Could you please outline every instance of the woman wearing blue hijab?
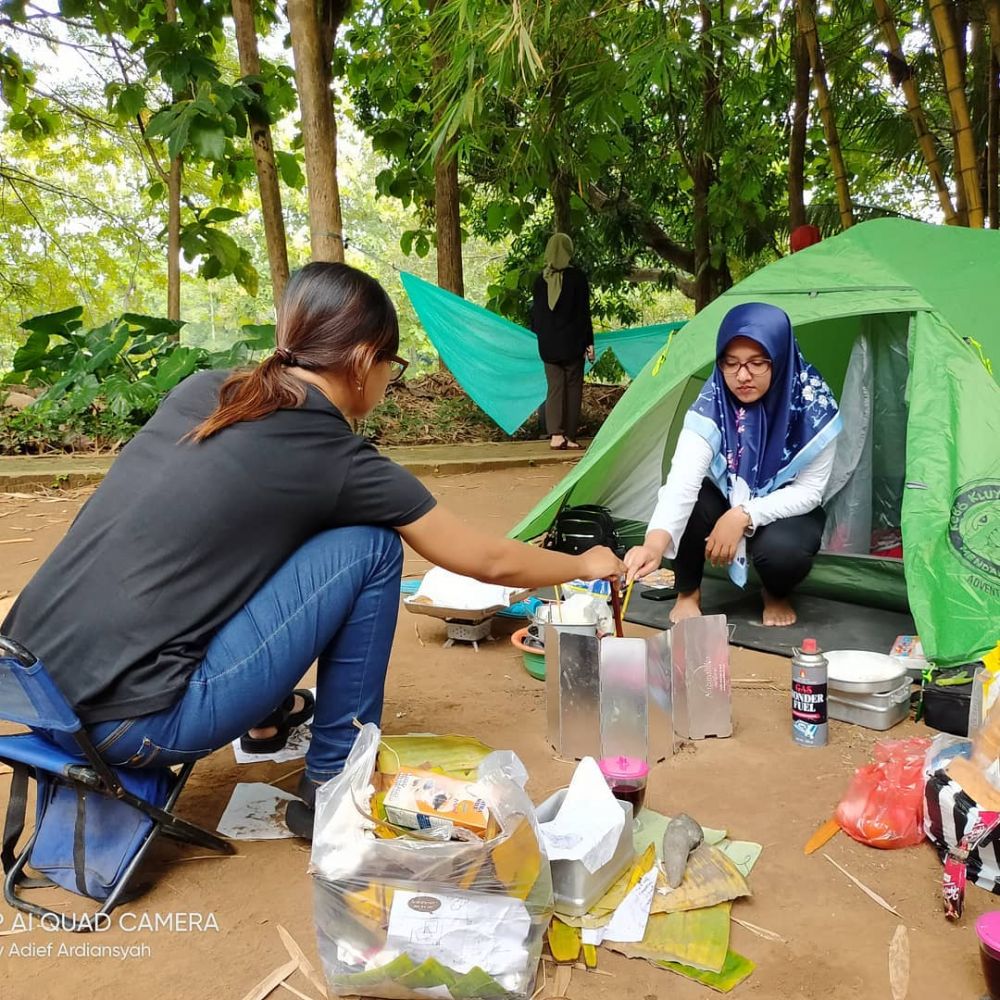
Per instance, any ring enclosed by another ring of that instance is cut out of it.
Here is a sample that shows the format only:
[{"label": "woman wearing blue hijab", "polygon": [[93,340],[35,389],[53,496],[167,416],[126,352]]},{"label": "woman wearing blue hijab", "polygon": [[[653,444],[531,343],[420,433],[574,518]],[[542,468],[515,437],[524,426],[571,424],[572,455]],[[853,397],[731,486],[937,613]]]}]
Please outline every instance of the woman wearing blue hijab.
[{"label": "woman wearing blue hijab", "polygon": [[729,575],[740,587],[746,584],[748,553],[764,586],[763,625],[788,626],[797,620],[788,595],[808,574],[820,544],[826,517],[821,505],[833,465],[837,436],[843,427],[835,399],[823,378],[802,356],[787,315],[779,308],[761,303],[749,303],[732,308],[722,320],[717,340],[717,362],[711,376],[686,416],[666,484],[661,488],[643,545],[631,549],[624,558],[629,580],[658,568],[663,558],[673,558],[679,597],[670,617],[674,622],[701,614],[700,589],[705,560],[729,567]]}]

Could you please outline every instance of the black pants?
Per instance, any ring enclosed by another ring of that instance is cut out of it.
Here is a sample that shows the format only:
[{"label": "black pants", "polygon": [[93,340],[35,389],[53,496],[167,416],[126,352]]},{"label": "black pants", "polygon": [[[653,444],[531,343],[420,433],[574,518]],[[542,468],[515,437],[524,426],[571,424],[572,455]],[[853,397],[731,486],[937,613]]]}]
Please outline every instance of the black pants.
[{"label": "black pants", "polygon": [[[766,590],[775,597],[785,598],[810,572],[814,558],[819,549],[826,518],[821,507],[806,514],[779,520],[759,528],[753,537],[747,539],[748,554]],[[713,482],[706,478],[679,545],[674,563],[676,587],[683,594],[700,588],[704,568],[706,540],[719,518],[730,509],[729,503]]]},{"label": "black pants", "polygon": [[550,436],[562,435],[571,440],[575,440],[579,423],[582,402],[583,382],[585,363],[582,354],[578,361],[560,363],[544,362],[544,367],[548,389],[545,407],[545,417],[546,429]]}]

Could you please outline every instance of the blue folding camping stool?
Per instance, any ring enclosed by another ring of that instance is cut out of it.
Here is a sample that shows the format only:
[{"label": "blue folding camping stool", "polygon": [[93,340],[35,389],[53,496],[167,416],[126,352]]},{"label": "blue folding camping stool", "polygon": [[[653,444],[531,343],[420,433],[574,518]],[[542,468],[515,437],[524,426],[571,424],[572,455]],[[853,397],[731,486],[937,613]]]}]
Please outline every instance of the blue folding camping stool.
[{"label": "blue folding camping stool", "polygon": [[[105,915],[129,898],[129,885],[154,839],[161,833],[177,840],[227,854],[235,852],[232,843],[173,814],[173,808],[195,764],[186,762],[178,771],[163,767],[138,769],[112,768],[100,757],[77,716],[40,661],[17,642],[0,635],[0,719],[32,727],[32,731],[0,736],[0,760],[10,765],[13,772],[0,858],[5,872],[4,898],[14,908],[54,922],[61,929],[83,931],[95,929],[94,916]],[[29,901],[18,891],[56,884],[103,903],[98,911],[78,917],[47,909]],[[36,824],[32,835],[18,853],[16,848],[24,829],[29,778],[36,782]],[[34,729],[73,733],[86,762],[72,755]],[[24,870],[28,864],[42,877],[28,877]]]}]

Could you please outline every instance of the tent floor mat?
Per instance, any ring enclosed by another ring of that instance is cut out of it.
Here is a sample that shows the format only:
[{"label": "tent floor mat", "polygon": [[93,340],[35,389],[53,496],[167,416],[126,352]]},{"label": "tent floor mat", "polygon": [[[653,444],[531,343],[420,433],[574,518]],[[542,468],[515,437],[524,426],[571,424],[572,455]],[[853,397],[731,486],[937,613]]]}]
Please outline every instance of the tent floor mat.
[{"label": "tent floor mat", "polygon": [[[703,582],[702,605],[705,614],[724,614],[735,628],[732,645],[789,657],[806,636],[817,639],[821,649],[854,649],[888,653],[897,636],[917,634],[912,617],[908,614],[807,595],[793,595],[792,600],[798,615],[796,625],[780,628],[764,627],[761,622],[761,598],[759,592],[740,590],[728,582],[707,578]],[[675,603],[674,599],[653,601],[642,596],[646,588],[636,584],[627,609],[626,621],[662,630],[670,627],[669,615]]]}]

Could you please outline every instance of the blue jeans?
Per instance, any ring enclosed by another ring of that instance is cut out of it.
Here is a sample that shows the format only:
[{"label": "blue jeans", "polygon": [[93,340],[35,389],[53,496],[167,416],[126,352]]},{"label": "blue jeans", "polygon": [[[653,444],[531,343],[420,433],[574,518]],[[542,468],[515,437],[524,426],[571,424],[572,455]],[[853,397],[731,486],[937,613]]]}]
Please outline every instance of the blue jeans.
[{"label": "blue jeans", "polygon": [[[258,724],[281,704],[314,661],[318,657],[317,695],[311,742],[306,758],[306,775],[319,783],[340,773],[357,732],[352,721],[380,723],[385,676],[398,612],[403,547],[395,530],[359,525],[322,532],[306,542],[214,636],[179,701],[165,710],[134,718],[99,723],[86,727],[101,756],[113,766],[139,767],[184,763],[208,755]],[[71,734],[49,734],[67,751],[78,753],[80,748]]]}]

